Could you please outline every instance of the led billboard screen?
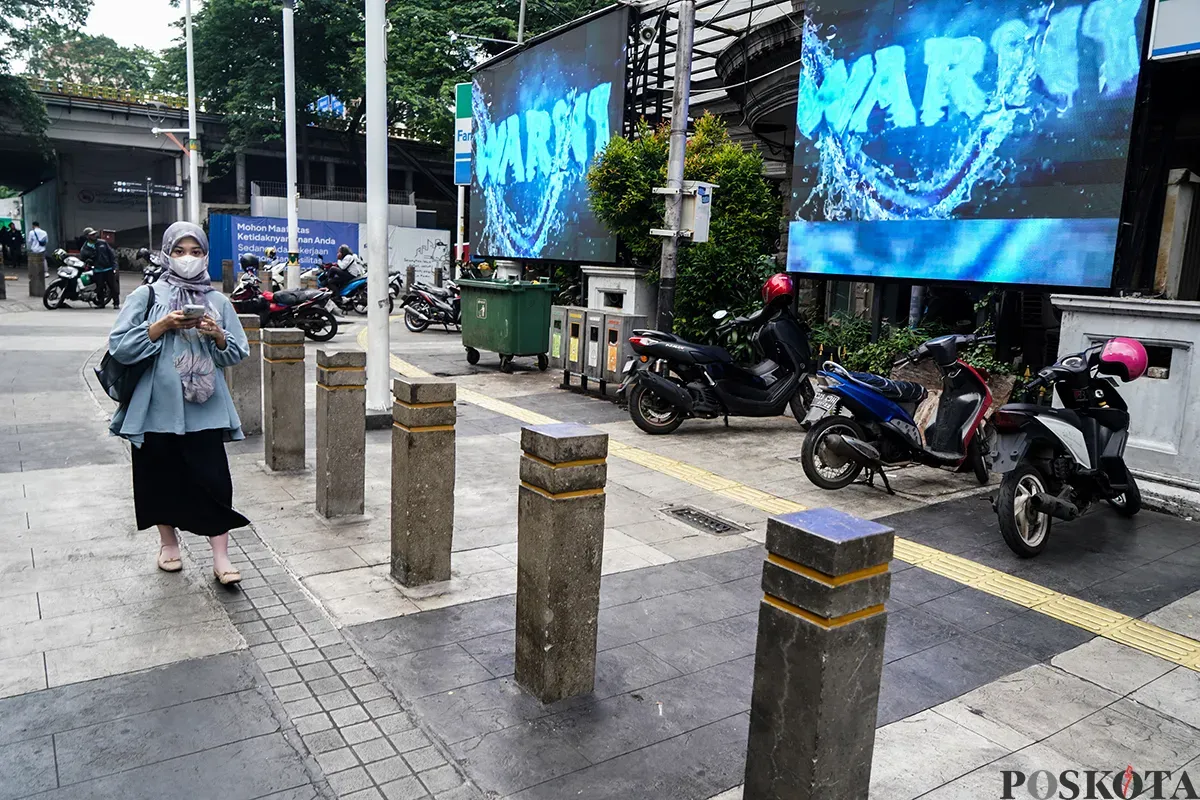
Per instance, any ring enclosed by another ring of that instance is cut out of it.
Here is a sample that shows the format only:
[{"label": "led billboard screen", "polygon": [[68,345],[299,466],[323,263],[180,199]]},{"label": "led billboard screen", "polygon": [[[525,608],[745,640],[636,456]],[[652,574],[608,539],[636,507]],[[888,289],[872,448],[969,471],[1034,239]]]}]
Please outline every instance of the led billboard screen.
[{"label": "led billboard screen", "polygon": [[802,47],[788,260],[790,271],[839,276],[1107,287],[1111,279],[1146,15],[1146,0],[1070,0],[1041,3],[1030,0],[896,0],[821,0],[808,6]]},{"label": "led billboard screen", "polygon": [[471,187],[470,240],[473,252],[485,257],[601,262],[615,261],[616,242],[589,208],[585,174],[612,136],[620,134],[623,121],[628,10],[623,7],[541,42],[507,60],[476,72],[473,83],[473,171]]}]

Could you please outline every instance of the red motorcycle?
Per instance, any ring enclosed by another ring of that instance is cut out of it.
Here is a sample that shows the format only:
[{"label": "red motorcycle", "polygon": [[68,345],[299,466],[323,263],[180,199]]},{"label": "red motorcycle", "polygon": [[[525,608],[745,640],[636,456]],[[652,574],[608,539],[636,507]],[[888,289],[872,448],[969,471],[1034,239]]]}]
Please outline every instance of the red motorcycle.
[{"label": "red motorcycle", "polygon": [[287,328],[298,328],[309,338],[315,341],[325,342],[330,340],[338,333],[338,321],[326,307],[333,294],[326,289],[261,292],[260,280],[254,265],[248,265],[243,256],[242,273],[230,298],[237,313],[256,314],[260,317],[262,327]]}]

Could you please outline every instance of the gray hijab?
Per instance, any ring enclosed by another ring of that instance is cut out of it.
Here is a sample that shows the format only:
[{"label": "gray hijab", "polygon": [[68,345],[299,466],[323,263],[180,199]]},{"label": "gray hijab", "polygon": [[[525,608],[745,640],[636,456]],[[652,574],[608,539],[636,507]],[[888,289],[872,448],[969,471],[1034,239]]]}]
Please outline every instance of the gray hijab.
[{"label": "gray hijab", "polygon": [[[181,380],[185,402],[205,403],[215,391],[215,366],[207,337],[195,330],[178,330],[176,352],[174,363]],[[171,286],[169,306],[172,311],[179,310],[186,304],[208,305],[206,295],[213,291],[207,272],[192,280],[184,279],[172,271],[169,266],[170,254],[178,242],[189,237],[195,239],[207,255],[209,251],[208,238],[202,229],[193,223],[181,221],[171,225],[164,234],[162,246],[163,264],[168,266],[159,282]]]}]

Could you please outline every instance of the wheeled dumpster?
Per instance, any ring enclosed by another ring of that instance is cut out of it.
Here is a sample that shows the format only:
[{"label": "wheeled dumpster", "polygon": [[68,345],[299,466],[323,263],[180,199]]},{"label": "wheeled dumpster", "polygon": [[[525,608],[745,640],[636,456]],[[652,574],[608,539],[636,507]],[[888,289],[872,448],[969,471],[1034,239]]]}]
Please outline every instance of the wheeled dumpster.
[{"label": "wheeled dumpster", "polygon": [[548,368],[549,328],[551,301],[558,288],[555,284],[514,281],[461,280],[462,340],[470,364],[478,364],[481,349],[499,353],[501,372],[513,372],[512,360],[516,357],[536,357],[538,368],[544,370]]}]

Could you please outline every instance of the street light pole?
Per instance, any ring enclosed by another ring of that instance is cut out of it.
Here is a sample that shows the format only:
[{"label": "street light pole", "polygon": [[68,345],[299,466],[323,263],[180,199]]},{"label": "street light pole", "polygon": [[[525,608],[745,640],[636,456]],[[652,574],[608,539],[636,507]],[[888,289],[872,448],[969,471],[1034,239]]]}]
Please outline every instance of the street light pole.
[{"label": "street light pole", "polygon": [[390,387],[391,379],[388,304],[389,249],[388,244],[388,178],[387,33],[386,0],[365,0],[366,118],[368,287],[368,361],[367,406],[369,412],[387,412],[390,408]]},{"label": "street light pole", "polygon": [[186,55],[187,65],[189,134],[188,147],[189,181],[189,219],[195,224],[200,225],[200,190],[198,157],[199,149],[197,122],[197,106],[195,84],[192,7],[191,0],[185,0]]},{"label": "street light pole", "polygon": [[675,287],[683,197],[682,193],[688,117],[695,13],[695,0],[679,0],[676,57],[667,171],[667,188],[664,225],[668,235],[663,239],[658,298],[657,329],[669,333],[673,328]]},{"label": "street light pole", "polygon": [[298,289],[300,284],[298,229],[298,196],[296,127],[297,123],[295,72],[294,33],[294,0],[283,0],[284,89],[285,99],[285,119],[288,249],[288,259],[286,271],[286,287],[291,290]]},{"label": "street light pole", "polygon": [[524,40],[525,22],[527,0],[521,0],[519,8],[518,30],[517,37],[517,43],[518,45],[522,44]]},{"label": "street light pole", "polygon": [[146,177],[146,202],[148,235],[148,248],[154,250],[153,221],[152,204],[153,182],[151,177]]}]

